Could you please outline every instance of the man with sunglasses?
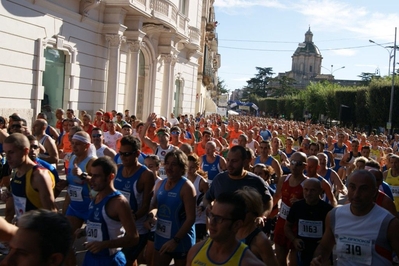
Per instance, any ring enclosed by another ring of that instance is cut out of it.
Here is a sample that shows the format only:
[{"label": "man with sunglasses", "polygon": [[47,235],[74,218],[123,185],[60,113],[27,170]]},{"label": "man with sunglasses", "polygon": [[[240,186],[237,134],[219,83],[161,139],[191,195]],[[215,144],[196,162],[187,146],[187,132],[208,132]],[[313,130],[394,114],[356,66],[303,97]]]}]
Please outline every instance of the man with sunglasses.
[{"label": "man with sunglasses", "polygon": [[287,216],[293,203],[299,200],[303,199],[303,191],[302,184],[307,178],[303,173],[307,163],[307,157],[305,153],[301,152],[295,152],[290,158],[290,166],[291,174],[290,174],[279,179],[276,191],[273,197],[273,202],[277,205],[281,198],[280,210],[274,233],[274,237],[276,256],[280,266],[287,265],[287,257],[290,251],[290,261],[296,261],[296,253],[297,253],[293,244],[285,235],[284,228]]},{"label": "man with sunglasses", "polygon": [[37,139],[40,144],[44,146],[44,147],[46,151],[47,152],[39,154],[39,157],[45,161],[52,164],[57,164],[58,162],[59,156],[57,147],[55,141],[50,137],[52,136],[47,135],[45,131],[48,125],[47,121],[43,119],[37,119],[33,124],[32,128],[32,132],[33,134]]},{"label": "man with sunglasses", "polygon": [[104,136],[102,130],[99,128],[93,128],[91,135],[93,145],[95,146],[96,150],[96,154],[98,158],[105,156],[108,156],[113,159],[115,157],[116,153],[113,149],[110,148],[102,142],[104,142]]},{"label": "man with sunglasses", "polygon": [[209,234],[209,238],[198,243],[191,248],[187,257],[187,261],[192,263],[188,265],[213,265],[217,263],[221,265],[264,265],[249,249],[245,244],[237,240],[236,235],[239,228],[243,226],[246,215],[246,206],[243,198],[233,192],[223,192],[216,199],[214,205],[206,210],[206,215],[208,220]]},{"label": "man with sunglasses", "polygon": [[124,248],[123,251],[128,262],[127,265],[132,265],[134,261],[135,261],[147,242],[149,230],[145,228],[144,223],[147,217],[149,210],[155,182],[153,173],[145,166],[139,163],[138,158],[140,155],[140,151],[141,145],[140,140],[130,135],[122,137],[119,153],[122,163],[119,167],[114,182],[114,187],[122,193],[126,198],[130,205],[131,210],[135,219],[135,223],[139,236],[139,242],[136,246],[129,248]]}]

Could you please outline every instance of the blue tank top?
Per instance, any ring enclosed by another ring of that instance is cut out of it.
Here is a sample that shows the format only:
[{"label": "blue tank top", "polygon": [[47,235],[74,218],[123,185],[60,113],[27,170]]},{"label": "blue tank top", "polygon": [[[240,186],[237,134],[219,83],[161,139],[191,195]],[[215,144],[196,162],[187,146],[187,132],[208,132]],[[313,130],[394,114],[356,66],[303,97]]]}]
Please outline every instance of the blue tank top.
[{"label": "blue tank top", "polygon": [[323,176],[325,180],[326,179],[332,186],[331,177],[331,170],[332,172],[331,168],[328,168],[328,169],[325,175]]},{"label": "blue tank top", "polygon": [[216,158],[214,162],[212,163],[208,163],[206,159],[206,155],[203,155],[202,158],[202,163],[201,167],[203,171],[207,172],[208,178],[208,180],[213,180],[215,176],[221,172],[222,172],[222,169],[220,167],[220,156],[216,154]]},{"label": "blue tank top", "polygon": [[326,164],[329,169],[331,166],[331,161],[328,151],[323,151],[323,153],[327,155],[327,163]]},{"label": "blue tank top", "polygon": [[[106,212],[106,205],[109,201],[109,200],[122,194],[118,191],[114,191],[96,204],[94,200],[90,203],[88,211],[88,216],[86,229],[87,239],[88,242],[97,241],[105,241],[115,239],[123,236],[124,232],[121,222],[113,219],[108,216]],[[118,252],[122,248],[106,248],[93,255],[98,256],[111,256]]]},{"label": "blue tank top", "polygon": [[[155,249],[159,251],[164,244],[175,236],[185,221],[185,213],[184,204],[180,196],[180,192],[183,185],[187,182],[187,178],[182,177],[172,189],[166,191],[165,186],[167,179],[162,180],[160,187],[156,196],[158,204],[157,221],[154,244]],[[173,252],[188,252],[191,247],[195,244],[195,229],[194,224],[189,231],[181,240],[177,247]]]},{"label": "blue tank top", "polygon": [[[81,180],[79,177],[72,174],[72,170],[74,167],[74,162],[77,156],[72,156],[68,168],[67,176],[68,186],[68,193],[71,199],[70,203],[70,207],[77,211],[81,212],[86,213],[89,207],[91,201],[90,196],[89,184],[85,181]],[[84,172],[86,172],[86,167],[88,163],[92,157],[88,157],[78,164],[78,167]]]},{"label": "blue tank top", "polygon": [[255,165],[260,163],[264,163],[263,164],[271,166],[273,161],[272,158],[274,157],[270,156],[269,156],[267,160],[265,161],[267,162],[261,162],[260,160],[260,156],[258,156],[255,160]]},{"label": "blue tank top", "polygon": [[334,143],[334,150],[332,152],[333,154],[337,154],[339,156],[334,159],[335,163],[335,165],[334,170],[337,171],[340,167],[340,165],[339,164],[347,148],[345,144],[340,148],[338,147],[337,143]]},{"label": "blue tank top", "polygon": [[118,169],[116,178],[114,180],[114,185],[115,189],[119,190],[126,198],[130,204],[130,208],[135,212],[137,212],[139,204],[138,203],[138,198],[136,186],[140,178],[142,173],[148,168],[142,165],[132,176],[128,177],[123,177],[122,174],[124,166],[122,164]]},{"label": "blue tank top", "polygon": [[36,158],[36,163],[40,166],[47,169],[54,175],[55,181],[57,184],[60,180],[59,175],[57,169],[51,164],[39,158]]}]

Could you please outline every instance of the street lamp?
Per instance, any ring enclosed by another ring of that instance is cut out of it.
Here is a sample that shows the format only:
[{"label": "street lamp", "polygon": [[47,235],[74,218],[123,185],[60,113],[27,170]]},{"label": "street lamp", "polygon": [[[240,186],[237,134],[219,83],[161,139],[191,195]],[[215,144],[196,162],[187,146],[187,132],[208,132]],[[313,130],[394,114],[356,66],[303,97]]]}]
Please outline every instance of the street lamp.
[{"label": "street lamp", "polygon": [[[379,46],[383,48],[388,52],[389,56],[389,62],[388,73],[388,77],[391,73],[390,69],[391,67],[391,61],[393,57],[392,53],[394,50],[394,46],[384,46],[372,40],[369,40],[369,42]],[[389,48],[391,49],[388,49]]]},{"label": "street lamp", "polygon": [[325,68],[327,67],[321,66],[321,67],[329,71],[331,76],[332,74],[333,76],[333,73],[341,69],[345,68],[345,66],[343,66],[337,69],[333,70],[333,67],[335,66],[331,65],[331,69]]}]

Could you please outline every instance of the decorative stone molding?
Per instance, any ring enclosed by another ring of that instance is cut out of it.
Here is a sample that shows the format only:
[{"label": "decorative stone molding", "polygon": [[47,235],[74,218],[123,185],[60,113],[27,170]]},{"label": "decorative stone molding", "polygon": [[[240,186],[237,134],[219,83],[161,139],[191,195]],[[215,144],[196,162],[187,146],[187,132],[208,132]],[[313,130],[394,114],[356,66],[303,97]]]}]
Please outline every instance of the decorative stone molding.
[{"label": "decorative stone molding", "polygon": [[101,2],[103,0],[81,0],[80,3],[79,13],[83,16],[88,16],[88,12],[92,9],[96,8]]},{"label": "decorative stone molding", "polygon": [[144,46],[144,42],[140,41],[127,41],[127,43],[129,46],[129,48],[131,52],[137,52]]},{"label": "decorative stone molding", "polygon": [[178,60],[177,61],[177,56],[174,54],[161,54],[161,60],[165,63],[174,65]]},{"label": "decorative stone molding", "polygon": [[115,34],[106,34],[105,36],[106,40],[110,45],[112,47],[116,47],[120,48],[121,44],[126,41],[126,37],[121,35]]}]

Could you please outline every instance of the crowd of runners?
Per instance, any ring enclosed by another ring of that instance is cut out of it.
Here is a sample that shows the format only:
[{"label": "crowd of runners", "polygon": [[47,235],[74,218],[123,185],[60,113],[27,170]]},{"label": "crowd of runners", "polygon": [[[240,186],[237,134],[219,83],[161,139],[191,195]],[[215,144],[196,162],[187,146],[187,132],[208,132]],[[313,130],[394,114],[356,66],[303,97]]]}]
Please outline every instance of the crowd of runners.
[{"label": "crowd of runners", "polygon": [[[127,111],[123,112],[98,110],[93,116],[83,111],[56,109],[54,116],[50,113],[39,113],[30,128],[26,119],[16,113],[0,118],[1,186],[1,200],[6,203],[5,218],[0,220],[0,237],[3,253],[8,253],[1,265],[77,265],[74,249],[75,240],[84,236],[86,252],[83,265],[169,265],[173,258],[175,265],[333,265],[391,265],[399,251],[398,215],[399,203],[399,135],[369,134],[335,126],[330,128],[320,124],[259,117],[239,116],[201,115],[161,116],[153,113],[141,121]],[[58,210],[54,200],[65,188],[67,192],[62,209]]]}]

